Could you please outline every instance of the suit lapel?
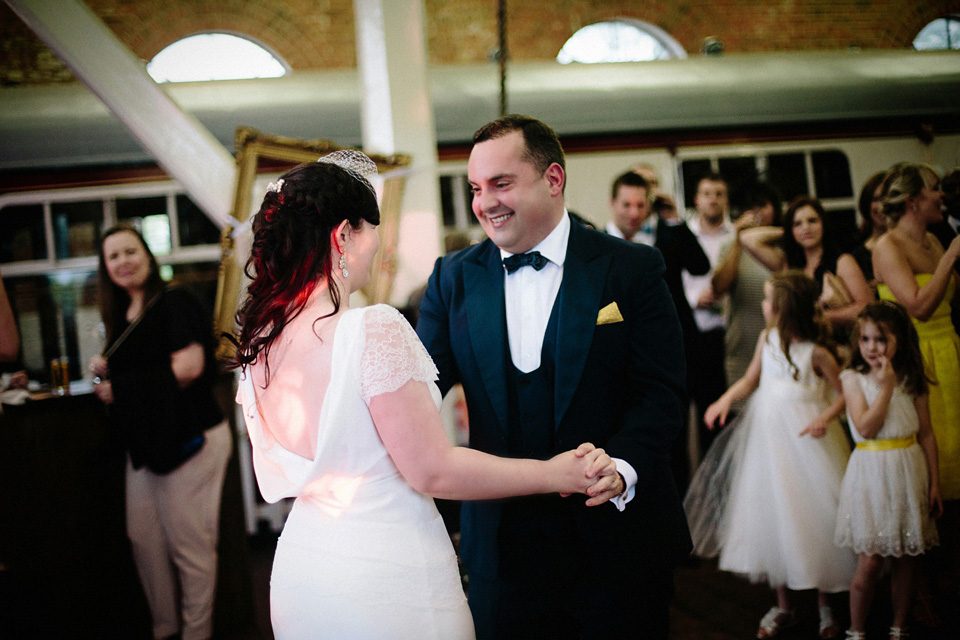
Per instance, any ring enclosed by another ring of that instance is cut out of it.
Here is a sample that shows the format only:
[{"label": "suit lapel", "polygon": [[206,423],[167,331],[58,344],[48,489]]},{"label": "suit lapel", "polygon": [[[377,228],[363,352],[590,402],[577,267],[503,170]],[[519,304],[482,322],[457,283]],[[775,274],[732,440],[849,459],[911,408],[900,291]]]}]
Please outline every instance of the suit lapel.
[{"label": "suit lapel", "polygon": [[589,233],[573,221],[564,266],[563,278],[558,296],[557,350],[554,405],[555,429],[559,425],[582,377],[587,357],[591,346],[606,275],[611,261],[609,254],[597,252],[589,241]]},{"label": "suit lapel", "polygon": [[500,424],[501,430],[506,434],[508,421],[505,358],[507,339],[506,330],[503,269],[500,260],[500,254],[495,245],[489,241],[489,250],[479,253],[475,261],[464,263],[464,287],[469,338],[484,385]]}]

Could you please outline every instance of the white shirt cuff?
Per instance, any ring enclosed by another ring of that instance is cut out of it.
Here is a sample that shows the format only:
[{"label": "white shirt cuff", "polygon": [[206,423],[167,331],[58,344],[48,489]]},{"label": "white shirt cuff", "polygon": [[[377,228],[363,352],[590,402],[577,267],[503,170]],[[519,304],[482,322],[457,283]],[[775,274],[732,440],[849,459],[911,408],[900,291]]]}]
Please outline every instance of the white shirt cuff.
[{"label": "white shirt cuff", "polygon": [[638,475],[635,469],[628,463],[622,459],[616,458],[610,458],[615,462],[617,470],[622,476],[625,484],[625,491],[610,501],[614,504],[619,511],[624,511],[628,502],[632,500],[635,494],[636,485],[638,480]]}]

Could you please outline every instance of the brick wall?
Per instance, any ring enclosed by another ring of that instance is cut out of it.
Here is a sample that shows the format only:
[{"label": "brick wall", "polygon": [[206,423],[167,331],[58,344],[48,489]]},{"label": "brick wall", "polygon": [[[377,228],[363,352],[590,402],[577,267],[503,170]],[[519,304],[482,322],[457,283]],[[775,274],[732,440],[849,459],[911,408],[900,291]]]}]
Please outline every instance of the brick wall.
[{"label": "brick wall", "polygon": [[[614,18],[631,18],[648,22],[669,32],[691,54],[698,52],[704,37],[715,36],[722,40],[728,53],[741,52],[909,47],[916,33],[931,20],[950,14],[960,14],[960,0],[643,0],[508,0],[508,50],[513,60],[552,60],[568,38],[582,26]],[[355,64],[352,0],[86,0],[88,4],[135,53],[146,61],[173,41],[199,31],[224,30],[252,37],[284,58],[294,70],[352,68]],[[427,16],[427,39],[431,64],[473,63],[486,61],[497,46],[497,2],[493,0],[424,0]],[[0,85],[70,82],[74,77],[4,4],[0,4]]]}]

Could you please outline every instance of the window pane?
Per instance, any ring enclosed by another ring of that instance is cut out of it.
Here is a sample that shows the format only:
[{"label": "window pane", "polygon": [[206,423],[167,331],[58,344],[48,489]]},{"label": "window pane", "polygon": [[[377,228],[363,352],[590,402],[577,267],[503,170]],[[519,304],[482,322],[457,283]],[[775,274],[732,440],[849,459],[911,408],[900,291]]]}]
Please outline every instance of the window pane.
[{"label": "window pane", "polygon": [[165,195],[156,197],[116,199],[116,210],[118,222],[124,223],[132,226],[140,232],[147,244],[155,255],[165,255],[171,252],[171,244],[169,220]]},{"label": "window pane", "polygon": [[794,198],[808,193],[806,166],[803,153],[774,154],[767,157],[768,173],[768,180],[779,192],[784,204],[788,203]]},{"label": "window pane", "polygon": [[756,158],[752,156],[744,156],[742,157],[720,158],[718,162],[719,173],[725,178],[728,186],[728,194],[731,211],[739,212],[743,210],[744,204],[745,188],[757,182]]},{"label": "window pane", "polygon": [[831,150],[833,151],[812,152],[812,157],[816,195],[819,199],[853,197],[852,182],[848,160],[842,151]]},{"label": "window pane", "polygon": [[608,21],[588,25],[580,29],[568,39],[557,56],[557,61],[563,64],[574,62],[585,63],[644,61],[667,59],[676,57],[655,34],[635,24],[618,21]]},{"label": "window pane", "polygon": [[58,259],[98,255],[97,246],[100,231],[103,221],[103,201],[98,201],[55,203],[51,205],[54,228],[54,238],[56,255]]},{"label": "window pane", "polygon": [[62,271],[45,276],[12,277],[5,281],[21,334],[21,362],[16,364],[27,370],[29,378],[45,383],[50,382],[49,363],[52,358],[67,357],[70,379],[75,380],[90,375],[86,365],[93,356],[101,351],[103,338],[100,328],[100,315],[97,303],[96,272],[83,270],[79,271]]},{"label": "window pane", "polygon": [[851,252],[858,244],[859,235],[856,223],[856,217],[855,210],[851,208],[849,209],[841,209],[829,211],[827,213],[830,219],[831,229],[839,247],[842,252]]},{"label": "window pane", "polygon": [[[443,223],[446,228],[460,228],[464,220],[467,226],[475,226],[479,224],[472,212],[472,202],[473,196],[471,187],[465,175],[449,175],[440,177],[440,188]],[[460,210],[462,217],[457,217]]]},{"label": "window pane", "polygon": [[22,205],[0,208],[0,263],[33,260],[44,260],[47,256],[44,228],[43,205]]},{"label": "window pane", "polygon": [[453,187],[454,179],[450,176],[440,176],[440,183],[441,201],[443,224],[447,227],[454,227],[456,224],[456,218],[454,204],[454,198],[455,196]]},{"label": "window pane", "polygon": [[170,45],[158,53],[147,66],[147,72],[158,82],[177,82],[276,77],[284,76],[288,70],[273,54],[258,44],[245,38],[223,33],[207,33],[186,37]]},{"label": "window pane", "polygon": [[219,263],[213,262],[199,262],[169,265],[172,269],[172,284],[176,286],[182,286],[193,292],[204,304],[206,312],[212,316],[215,300],[219,267]]},{"label": "window pane", "polygon": [[685,160],[681,165],[685,206],[689,209],[694,207],[694,201],[698,183],[701,177],[711,172],[711,164],[709,159]]},{"label": "window pane", "polygon": [[152,196],[154,197],[134,198],[118,198],[116,201],[116,213],[118,221],[134,225],[139,228],[139,219],[150,215],[158,215],[167,213],[166,201],[166,196]]},{"label": "window pane", "polygon": [[918,34],[912,43],[916,50],[952,50],[960,49],[960,20],[955,15],[934,20],[926,25]]},{"label": "window pane", "polygon": [[211,244],[220,244],[220,231],[193,201],[187,195],[177,195],[176,202],[180,246],[187,246]]}]

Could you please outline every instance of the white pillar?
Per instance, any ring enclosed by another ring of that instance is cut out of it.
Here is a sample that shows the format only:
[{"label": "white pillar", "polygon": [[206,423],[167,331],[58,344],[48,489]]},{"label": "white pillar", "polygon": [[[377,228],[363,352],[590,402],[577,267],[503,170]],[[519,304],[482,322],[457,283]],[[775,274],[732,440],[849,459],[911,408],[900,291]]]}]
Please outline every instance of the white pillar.
[{"label": "white pillar", "polygon": [[392,305],[403,305],[411,292],[426,282],[441,244],[441,210],[437,172],[437,148],[434,115],[429,93],[423,0],[354,0],[361,99],[363,147],[370,152],[383,154],[404,153],[412,156],[412,172],[405,184],[398,247],[398,269],[391,298]]},{"label": "white pillar", "polygon": [[221,228],[230,221],[236,175],[235,161],[231,153],[194,117],[181,109],[147,73],[144,65],[84,3],[78,0],[5,0],[15,13],[36,33],[89,89],[93,92],[136,138],[166,172],[180,182],[199,207]]}]

